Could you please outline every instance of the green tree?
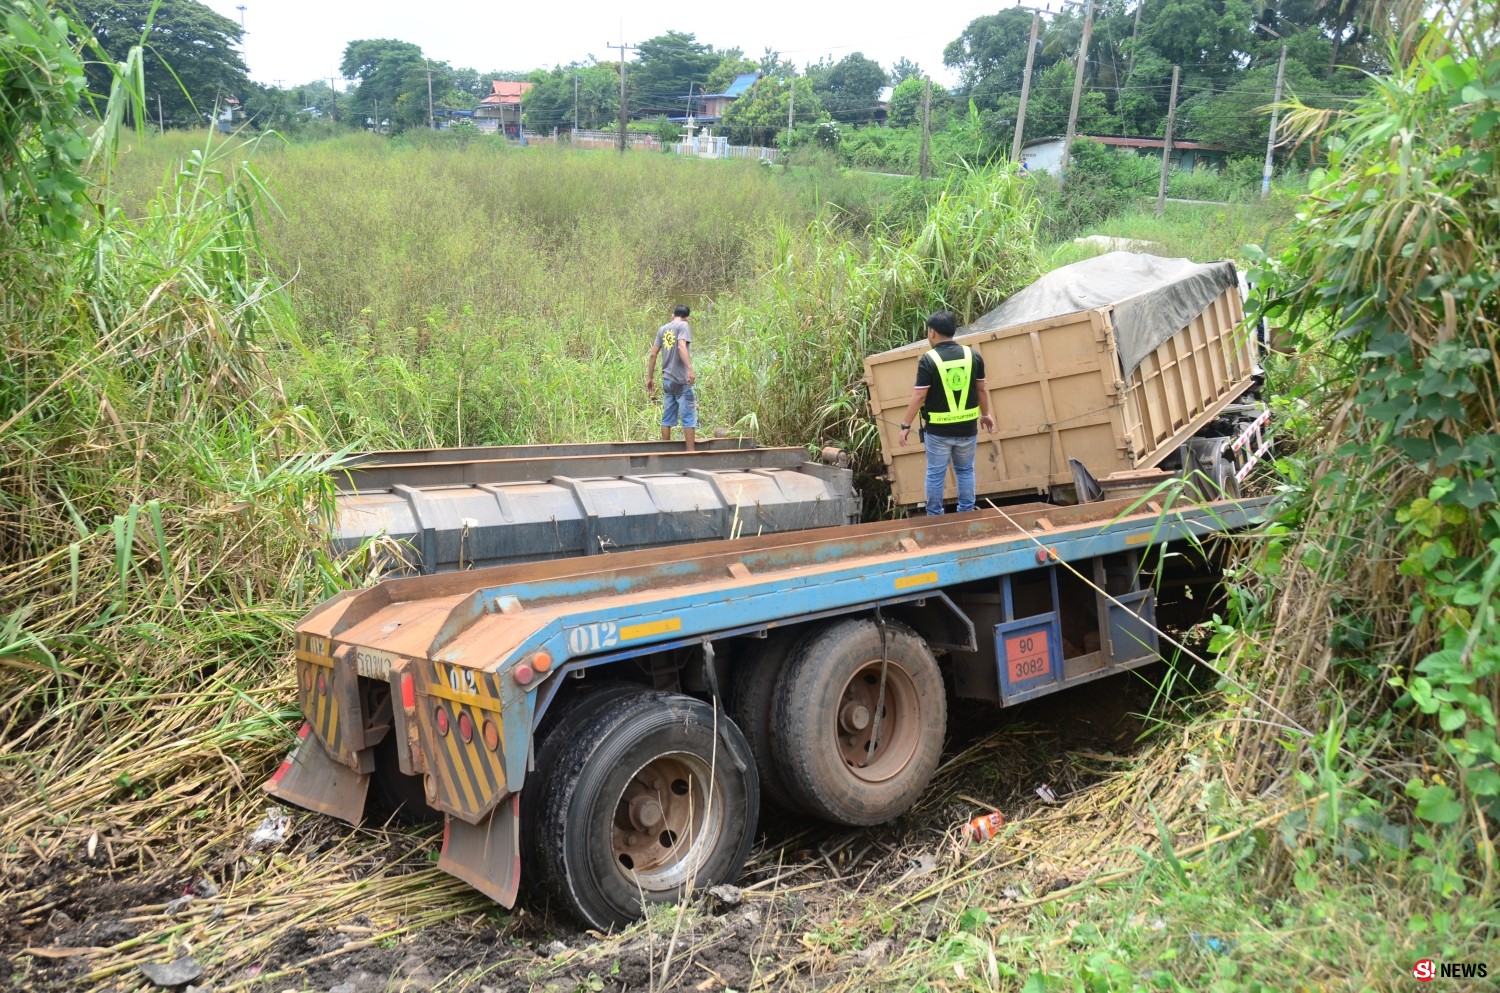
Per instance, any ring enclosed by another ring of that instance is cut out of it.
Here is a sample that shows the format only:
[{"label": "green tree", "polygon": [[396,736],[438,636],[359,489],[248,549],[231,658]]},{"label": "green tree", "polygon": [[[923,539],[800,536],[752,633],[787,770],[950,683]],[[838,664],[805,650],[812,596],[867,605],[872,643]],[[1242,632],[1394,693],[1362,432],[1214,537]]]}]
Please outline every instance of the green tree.
[{"label": "green tree", "polygon": [[[397,129],[427,124],[427,100],[428,64],[419,45],[393,39],[366,39],[352,41],[346,46],[340,68],[344,77],[359,80],[359,85],[349,102],[348,113],[353,117],[374,118],[378,110],[380,118],[389,118]],[[434,79],[434,94],[447,88],[447,79],[440,76]]]},{"label": "green tree", "polygon": [[[247,71],[238,49],[243,31],[236,22],[220,15],[195,0],[161,0],[152,18],[153,0],[71,0],[78,26],[90,33],[100,52],[113,64],[123,62],[131,47],[144,41],[143,59],[145,92],[151,111],[160,107],[160,116],[167,127],[195,127],[204,125],[224,99],[247,92]],[[107,96],[113,77],[113,67],[103,62],[86,63],[86,74],[91,92]]]},{"label": "green tree", "polygon": [[909,79],[925,78],[925,74],[917,63],[905,57],[901,57],[893,65],[890,71],[890,86],[895,87]]},{"label": "green tree", "polygon": [[[1031,13],[1021,9],[1011,9],[974,19],[944,51],[944,65],[959,71],[961,90],[981,111],[995,108],[1003,94],[1019,93],[1024,72],[1031,25]],[[1037,58],[1033,71],[1039,72],[1058,60],[1059,53],[1055,51]],[[1054,21],[1065,21],[1062,16]]]},{"label": "green tree", "polygon": [[740,75],[757,71],[761,68],[758,63],[745,57],[740,49],[731,49],[721,54],[720,62],[708,76],[704,84],[703,93],[722,93]]},{"label": "green tree", "polygon": [[696,42],[694,33],[670,32],[641,42],[637,47],[637,61],[627,67],[627,85],[629,104],[632,111],[655,110],[678,115],[685,113],[689,93],[697,93],[723,60],[709,45]]},{"label": "green tree", "polygon": [[824,108],[833,119],[847,123],[869,123],[875,120],[880,90],[887,85],[889,77],[878,63],[865,57],[861,52],[854,52],[835,62],[821,62],[809,68],[806,75]]},{"label": "green tree", "polygon": [[807,77],[778,75],[761,78],[750,91],[730,104],[723,117],[723,125],[732,143],[768,146],[774,144],[787,128],[789,110],[793,112],[796,123],[817,123],[828,118]]},{"label": "green tree", "polygon": [[895,86],[888,104],[887,122],[890,127],[907,127],[920,124],[922,104],[926,87],[926,80],[915,77],[909,77]]},{"label": "green tree", "polygon": [[554,127],[567,131],[573,127],[576,91],[578,124],[581,129],[592,130],[613,126],[618,120],[619,75],[617,63],[574,64],[564,67],[533,71],[527,79],[534,85],[523,96],[523,113],[527,127],[540,132],[550,131]]}]

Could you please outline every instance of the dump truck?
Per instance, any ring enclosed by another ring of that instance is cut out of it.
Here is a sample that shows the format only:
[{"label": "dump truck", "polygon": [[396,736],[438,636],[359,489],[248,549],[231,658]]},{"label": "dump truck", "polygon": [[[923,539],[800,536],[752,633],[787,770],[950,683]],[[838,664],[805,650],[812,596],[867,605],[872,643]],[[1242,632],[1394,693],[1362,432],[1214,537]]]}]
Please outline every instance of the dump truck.
[{"label": "dump truck", "polygon": [[842,825],[876,825],[897,817],[919,798],[938,765],[951,701],[984,700],[1000,709],[1158,660],[1158,628],[1194,621],[1215,578],[1204,556],[1159,552],[1247,526],[1264,510],[1264,500],[1224,500],[1170,506],[1161,498],[1105,500],[1069,506],[1031,503],[915,520],[894,520],[400,578],[337,595],[306,615],[294,632],[298,702],[306,719],[293,749],[265,787],[275,798],[355,824],[365,816],[366,803],[445,823],[438,866],[509,908],[521,885],[591,927],[609,928],[639,917],[647,905],[736,878],[748,857],[763,803]]},{"label": "dump truck", "polygon": [[[999,501],[1039,497],[1071,503],[1094,494],[1141,492],[1173,475],[1204,474],[1225,496],[1237,493],[1258,459],[1270,451],[1269,412],[1254,394],[1259,376],[1255,334],[1246,325],[1239,282],[1233,262],[1198,263],[1127,252],[1113,252],[1054,270],[960,330],[955,341],[975,347],[984,358],[995,430],[981,433],[976,458],[976,494]],[[866,382],[895,505],[909,507],[924,503],[925,455],[921,445],[899,445],[899,422],[915,383],[917,362],[929,346],[922,342],[870,356],[865,360]],[[950,479],[946,499],[957,497]]]}]

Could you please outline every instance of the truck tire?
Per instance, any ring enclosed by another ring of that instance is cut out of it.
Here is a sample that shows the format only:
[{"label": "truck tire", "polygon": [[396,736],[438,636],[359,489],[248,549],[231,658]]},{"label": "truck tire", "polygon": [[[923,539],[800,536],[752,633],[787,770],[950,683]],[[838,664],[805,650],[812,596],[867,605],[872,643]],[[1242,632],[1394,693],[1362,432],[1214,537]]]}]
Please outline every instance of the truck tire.
[{"label": "truck tire", "polygon": [[[946,702],[942,673],[926,644],[908,627],[894,622],[885,624],[884,663],[880,627],[872,620],[860,619],[840,621],[803,640],[792,653],[777,691],[772,726],[778,730],[773,749],[781,777],[805,810],[840,825],[859,826],[883,823],[905,812],[925,789],[939,761],[945,732]],[[880,706],[882,668],[884,673],[884,708]],[[872,743],[879,717],[879,738]]]},{"label": "truck tire", "polygon": [[776,631],[747,650],[743,659],[738,659],[730,684],[727,709],[730,717],[742,732],[754,758],[758,772],[762,801],[794,813],[801,811],[800,805],[785,784],[775,763],[773,752],[772,710],[778,685],[783,676],[789,655],[804,632],[794,629]]},{"label": "truck tire", "polygon": [[528,859],[522,874],[536,872],[540,891],[586,925],[603,930],[638,919],[648,903],[677,901],[690,890],[734,879],[742,869],[752,845],[758,810],[758,781],[753,756],[739,729],[710,705],[691,697],[641,689],[596,695],[562,716],[546,739],[521,802]]},{"label": "truck tire", "polygon": [[367,802],[370,813],[383,819],[390,816],[400,823],[415,825],[440,822],[444,814],[428,805],[422,775],[406,775],[401,771],[397,754],[395,730],[390,730],[374,747],[374,769],[371,775],[371,792]]}]

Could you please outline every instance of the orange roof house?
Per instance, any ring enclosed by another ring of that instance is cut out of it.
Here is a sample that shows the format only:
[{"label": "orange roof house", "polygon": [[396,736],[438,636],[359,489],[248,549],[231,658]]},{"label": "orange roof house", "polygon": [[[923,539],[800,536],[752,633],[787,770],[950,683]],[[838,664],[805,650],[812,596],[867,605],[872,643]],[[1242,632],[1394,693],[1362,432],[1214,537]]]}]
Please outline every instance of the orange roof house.
[{"label": "orange roof house", "polygon": [[494,121],[500,128],[508,130],[518,129],[520,125],[522,96],[534,85],[530,82],[495,80],[492,84],[492,92],[482,100],[474,115],[476,122],[483,120]]}]

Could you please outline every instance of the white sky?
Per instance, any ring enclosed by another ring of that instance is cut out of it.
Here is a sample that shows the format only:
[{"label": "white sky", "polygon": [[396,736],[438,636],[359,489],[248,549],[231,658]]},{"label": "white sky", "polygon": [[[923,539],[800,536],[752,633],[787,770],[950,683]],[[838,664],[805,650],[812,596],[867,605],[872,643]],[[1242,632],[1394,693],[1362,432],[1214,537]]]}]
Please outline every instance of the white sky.
[{"label": "white sky", "polygon": [[917,62],[937,83],[952,85],[957,77],[942,65],[942,51],[974,19],[1012,6],[1017,0],[943,0],[933,6],[878,0],[862,4],[818,2],[814,0],[761,0],[692,4],[662,0],[602,3],[597,0],[522,0],[515,2],[464,0],[202,0],[213,10],[245,24],[244,57],[252,78],[264,84],[292,86],[335,75],[348,41],[388,37],[419,45],[427,57],[484,72],[545,68],[593,57],[602,62],[618,58],[608,44],[634,43],[675,30],[695,34],[696,40],[720,50],[740,46],[748,57],[758,58],[768,46],[800,67],[829,55],[836,60],[858,50],[887,69],[901,56]]}]

